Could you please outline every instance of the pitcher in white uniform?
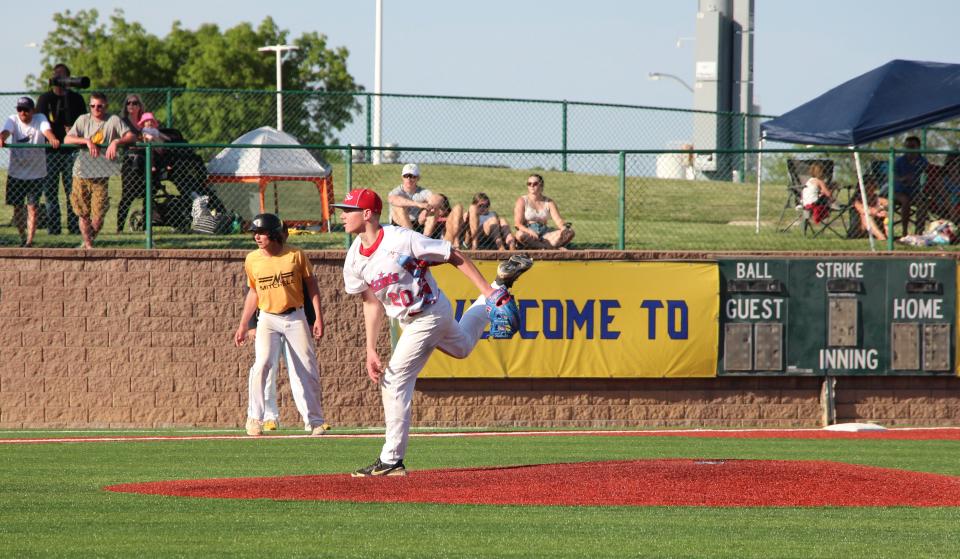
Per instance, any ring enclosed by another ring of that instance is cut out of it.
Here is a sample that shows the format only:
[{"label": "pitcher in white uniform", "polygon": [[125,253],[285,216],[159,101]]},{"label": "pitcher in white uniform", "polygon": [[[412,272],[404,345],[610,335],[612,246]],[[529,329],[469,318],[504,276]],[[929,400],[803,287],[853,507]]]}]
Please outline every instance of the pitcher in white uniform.
[{"label": "pitcher in white uniform", "polygon": [[[347,233],[357,235],[346,255],[343,272],[346,292],[362,296],[366,339],[366,371],[371,381],[380,384],[385,417],[386,440],[379,456],[372,464],[353,473],[355,477],[407,475],[403,462],[409,435],[415,380],[435,348],[456,358],[465,358],[471,353],[488,323],[486,305],[497,303],[491,297],[510,297],[506,289],[534,263],[527,256],[517,255],[499,265],[496,281],[489,285],[471,260],[444,240],[431,238],[402,227],[379,225],[383,201],[370,189],[354,189],[342,203],[333,205],[342,211],[341,219]],[[444,263],[453,265],[472,281],[481,294],[457,323],[450,302],[438,286],[428,267]],[[404,329],[388,362],[385,367],[377,352],[376,343],[385,315],[398,320]]]}]

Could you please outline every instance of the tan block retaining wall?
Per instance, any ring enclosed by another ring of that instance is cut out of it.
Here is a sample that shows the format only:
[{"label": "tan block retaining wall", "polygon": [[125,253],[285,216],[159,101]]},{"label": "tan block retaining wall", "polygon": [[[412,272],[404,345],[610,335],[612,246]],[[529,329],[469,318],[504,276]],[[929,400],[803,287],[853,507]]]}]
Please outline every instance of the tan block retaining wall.
[{"label": "tan block retaining wall", "polygon": [[[241,426],[245,420],[247,373],[253,357],[252,347],[234,348],[231,341],[241,308],[243,251],[0,249],[0,428],[95,427]],[[822,422],[821,379],[806,377],[727,377],[710,379],[558,379],[536,380],[420,379],[414,405],[414,421],[417,426],[497,427],[503,426],[652,427],[818,427]],[[342,293],[342,251],[310,252],[319,279],[327,333],[318,346],[325,412],[330,422],[339,426],[382,426],[379,391],[367,380],[363,368],[363,328],[359,299]],[[839,377],[836,388],[837,421],[874,421],[887,425],[960,425],[960,377],[882,377]],[[544,254],[543,258],[648,260],[662,258],[704,260],[711,254],[572,252]],[[281,420],[290,426],[299,423],[284,372],[281,376]],[[379,340],[386,356],[389,342],[386,329]]]}]

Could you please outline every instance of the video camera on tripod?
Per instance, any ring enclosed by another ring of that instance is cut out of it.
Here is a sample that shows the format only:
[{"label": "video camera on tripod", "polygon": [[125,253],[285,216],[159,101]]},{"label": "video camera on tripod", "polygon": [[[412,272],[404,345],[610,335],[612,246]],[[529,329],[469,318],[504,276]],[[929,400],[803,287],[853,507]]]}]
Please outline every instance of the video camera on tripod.
[{"label": "video camera on tripod", "polygon": [[67,77],[69,76],[61,77],[54,76],[49,79],[49,86],[56,86],[64,88],[72,88],[79,89],[88,88],[91,82],[89,77]]}]

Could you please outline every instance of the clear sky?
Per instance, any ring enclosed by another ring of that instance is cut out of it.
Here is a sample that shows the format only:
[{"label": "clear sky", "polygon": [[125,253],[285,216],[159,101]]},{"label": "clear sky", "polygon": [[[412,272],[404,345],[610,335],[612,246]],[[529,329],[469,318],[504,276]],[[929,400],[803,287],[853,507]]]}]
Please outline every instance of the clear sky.
[{"label": "clear sky", "polygon": [[[695,60],[691,41],[677,39],[694,36],[697,0],[543,0],[487,0],[480,2],[445,0],[384,0],[384,49],[383,92],[398,93],[555,99],[690,108],[693,96],[677,82],[648,80],[649,72],[671,73],[693,83]],[[780,114],[847,80],[895,58],[959,63],[960,2],[956,0],[756,0],[755,96],[764,114]],[[210,21],[225,29],[244,21],[258,23],[268,14],[294,37],[308,30],[327,34],[330,44],[350,49],[349,70],[368,90],[373,90],[375,0],[262,0],[133,2],[68,0],[33,0],[26,5],[3,1],[0,13],[5,24],[3,53],[0,57],[0,91],[21,91],[27,74],[39,72],[40,52],[29,44],[42,42],[53,27],[52,13],[97,7],[103,22],[116,7],[123,7],[128,20],[138,21],[152,34],[166,36],[175,18],[191,29]]]}]

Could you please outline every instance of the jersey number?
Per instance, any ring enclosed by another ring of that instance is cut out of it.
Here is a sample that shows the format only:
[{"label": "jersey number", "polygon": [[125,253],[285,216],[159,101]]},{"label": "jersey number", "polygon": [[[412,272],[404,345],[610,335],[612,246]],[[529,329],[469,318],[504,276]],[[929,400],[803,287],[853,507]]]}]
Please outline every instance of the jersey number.
[{"label": "jersey number", "polygon": [[390,300],[392,305],[397,306],[410,307],[414,302],[414,298],[411,291],[406,289],[398,292],[390,292],[386,294]]}]

